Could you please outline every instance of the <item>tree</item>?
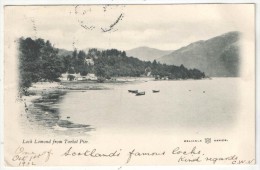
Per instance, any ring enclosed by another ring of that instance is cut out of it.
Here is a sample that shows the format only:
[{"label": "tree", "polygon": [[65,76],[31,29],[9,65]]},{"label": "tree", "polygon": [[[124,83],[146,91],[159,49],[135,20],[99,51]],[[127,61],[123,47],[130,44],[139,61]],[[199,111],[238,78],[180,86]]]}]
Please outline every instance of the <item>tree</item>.
[{"label": "tree", "polygon": [[77,62],[78,58],[78,54],[77,49],[75,49],[72,54],[72,65],[74,68],[74,70],[77,74],[78,72],[78,60]]},{"label": "tree", "polygon": [[48,41],[47,40],[45,44],[42,48],[41,53],[42,62],[41,60],[42,65],[41,72],[41,78],[45,80],[46,81],[58,81],[58,79],[62,73],[63,68],[62,67],[62,62],[57,56],[58,50],[54,48],[50,42]]},{"label": "tree", "polygon": [[59,81],[58,79],[63,71],[63,67],[61,59],[57,57],[58,50],[54,48],[50,42],[48,41],[45,42],[43,39],[39,39],[33,40],[30,38],[20,38],[19,43],[19,72],[20,70],[19,86],[21,89],[30,87],[32,83],[33,83],[44,80],[45,81]]},{"label": "tree", "polygon": [[65,56],[67,57],[62,57],[63,62],[62,60],[63,66],[63,72],[68,72],[69,70],[72,66],[71,60],[72,62],[72,57],[69,55]]},{"label": "tree", "polygon": [[85,62],[86,56],[85,52],[81,50],[80,52],[79,50],[77,64],[78,68],[78,72],[82,75],[87,75],[88,73],[88,68],[87,68],[88,66]]},{"label": "tree", "polygon": [[75,79],[75,76],[71,75],[67,75],[69,76],[67,77],[69,81],[71,81]]},{"label": "tree", "polygon": [[20,70],[19,87],[22,88],[26,88],[30,87],[32,83],[39,81],[41,79],[40,74],[40,70],[39,68],[41,67],[40,56],[40,46],[35,41],[30,38],[25,38],[27,39],[20,38],[19,41],[19,72]]}]

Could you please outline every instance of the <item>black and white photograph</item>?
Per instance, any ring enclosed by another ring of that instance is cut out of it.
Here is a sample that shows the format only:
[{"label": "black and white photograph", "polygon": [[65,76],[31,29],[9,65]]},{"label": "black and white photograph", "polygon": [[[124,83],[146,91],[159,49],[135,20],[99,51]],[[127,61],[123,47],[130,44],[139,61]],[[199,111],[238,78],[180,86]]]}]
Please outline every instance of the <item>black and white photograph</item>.
[{"label": "black and white photograph", "polygon": [[4,5],[4,100],[5,164],[12,167],[43,166],[65,166],[112,165],[121,167],[131,165],[239,165],[255,164],[255,18],[255,4],[144,4],[140,5],[128,4],[74,4],[70,5]]}]

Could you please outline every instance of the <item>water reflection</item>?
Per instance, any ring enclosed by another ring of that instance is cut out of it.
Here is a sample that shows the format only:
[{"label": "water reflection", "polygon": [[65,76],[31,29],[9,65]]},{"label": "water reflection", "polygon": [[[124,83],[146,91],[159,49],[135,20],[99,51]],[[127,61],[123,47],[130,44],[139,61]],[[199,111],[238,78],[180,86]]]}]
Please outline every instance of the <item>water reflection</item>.
[{"label": "water reflection", "polygon": [[27,115],[27,119],[33,124],[39,128],[37,129],[47,130],[45,129],[51,130],[56,133],[63,134],[75,134],[88,132],[94,129],[89,126],[91,125],[82,124],[78,124],[71,122],[69,116],[65,119],[61,119],[60,115],[60,111],[59,104],[62,100],[64,96],[67,92],[63,90],[55,90],[51,91],[47,91],[41,92],[41,97],[34,100],[32,102],[28,107]]}]

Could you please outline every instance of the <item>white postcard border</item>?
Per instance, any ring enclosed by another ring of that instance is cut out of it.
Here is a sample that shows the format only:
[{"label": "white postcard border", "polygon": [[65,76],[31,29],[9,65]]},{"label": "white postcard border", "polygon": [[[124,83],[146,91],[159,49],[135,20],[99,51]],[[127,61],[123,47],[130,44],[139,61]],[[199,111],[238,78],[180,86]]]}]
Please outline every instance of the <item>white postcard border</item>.
[{"label": "white postcard border", "polygon": [[[3,74],[4,76],[3,60],[4,56],[3,55],[4,51],[3,42],[4,37],[3,30],[3,5],[30,5],[59,4],[103,4],[105,3],[120,4],[124,3],[129,4],[150,4],[167,3],[165,4],[174,3],[185,3],[183,4],[190,3],[256,3],[256,101],[259,101],[259,95],[260,93],[257,87],[259,87],[259,83],[260,73],[259,68],[260,64],[259,57],[260,47],[259,42],[260,32],[259,28],[260,8],[260,3],[256,0],[221,0],[217,1],[209,0],[186,0],[185,2],[182,0],[142,0],[144,1],[138,0],[129,1],[125,0],[109,0],[111,1],[103,0],[99,1],[95,0],[86,1],[82,0],[56,0],[55,2],[51,0],[38,1],[34,0],[1,0],[1,7],[0,11],[1,15],[1,26],[0,30],[1,40],[0,44],[1,46],[1,52],[0,56],[1,62],[0,61],[1,75],[0,79],[1,85],[0,83],[1,96],[0,101],[1,115],[0,120],[1,128],[0,126],[1,132],[1,146],[0,153],[1,161],[0,166],[1,164],[1,169],[19,169],[17,168],[8,168],[4,167],[3,146],[4,142],[3,137],[3,133],[4,129],[3,124],[4,116],[3,112],[4,108],[3,101]],[[251,170],[258,169],[260,160],[259,131],[260,127],[259,125],[260,121],[259,110],[259,102],[256,102],[256,165],[238,166],[211,166],[213,165],[205,166],[198,166],[200,165],[192,166],[177,166],[165,167],[167,166],[161,167],[148,167],[150,166],[142,167],[134,167],[136,166],[128,167],[123,167],[123,169],[175,169],[203,169],[201,170],[207,169],[211,169],[236,170],[234,169],[241,170]],[[119,167],[110,166],[108,167],[73,167],[75,168],[69,167],[44,167],[30,168],[26,167],[26,169],[98,169],[96,170],[105,169],[118,169]]]}]

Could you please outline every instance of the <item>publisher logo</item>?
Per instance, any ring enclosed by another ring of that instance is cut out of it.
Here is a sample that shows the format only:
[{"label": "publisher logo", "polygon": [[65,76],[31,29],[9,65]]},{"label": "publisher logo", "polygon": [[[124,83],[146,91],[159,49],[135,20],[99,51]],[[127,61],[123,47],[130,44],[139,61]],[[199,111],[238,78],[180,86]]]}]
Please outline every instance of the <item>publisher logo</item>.
[{"label": "publisher logo", "polygon": [[211,143],[211,138],[205,138],[205,143],[207,144]]}]

